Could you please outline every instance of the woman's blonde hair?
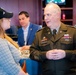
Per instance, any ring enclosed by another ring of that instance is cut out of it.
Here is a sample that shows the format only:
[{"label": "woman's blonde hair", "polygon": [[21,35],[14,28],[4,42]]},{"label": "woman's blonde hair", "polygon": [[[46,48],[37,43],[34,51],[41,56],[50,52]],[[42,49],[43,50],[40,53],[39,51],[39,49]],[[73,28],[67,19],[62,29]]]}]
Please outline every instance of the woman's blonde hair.
[{"label": "woman's blonde hair", "polygon": [[6,39],[17,48],[19,49],[19,45],[13,40],[6,34],[5,35],[5,39]]},{"label": "woman's blonde hair", "polygon": [[4,38],[4,31],[1,25],[2,25],[3,19],[0,19],[0,35],[3,35]]},{"label": "woman's blonde hair", "polygon": [[17,48],[19,49],[19,45],[6,34],[5,33],[5,32],[2,27],[1,24],[2,26],[3,19],[0,19],[0,35],[3,36],[1,37],[6,39]]}]

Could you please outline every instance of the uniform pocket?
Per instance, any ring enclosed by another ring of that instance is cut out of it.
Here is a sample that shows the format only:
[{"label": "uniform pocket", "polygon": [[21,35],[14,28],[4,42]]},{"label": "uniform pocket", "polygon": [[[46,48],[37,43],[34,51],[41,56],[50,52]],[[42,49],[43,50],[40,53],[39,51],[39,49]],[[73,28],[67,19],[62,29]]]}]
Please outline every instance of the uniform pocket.
[{"label": "uniform pocket", "polygon": [[50,42],[49,41],[45,41],[40,43],[40,47],[42,51],[46,51],[51,49],[50,44]]},{"label": "uniform pocket", "polygon": [[61,39],[61,45],[62,49],[66,50],[70,49],[69,50],[73,49],[73,40],[71,38],[67,38],[65,39]]}]

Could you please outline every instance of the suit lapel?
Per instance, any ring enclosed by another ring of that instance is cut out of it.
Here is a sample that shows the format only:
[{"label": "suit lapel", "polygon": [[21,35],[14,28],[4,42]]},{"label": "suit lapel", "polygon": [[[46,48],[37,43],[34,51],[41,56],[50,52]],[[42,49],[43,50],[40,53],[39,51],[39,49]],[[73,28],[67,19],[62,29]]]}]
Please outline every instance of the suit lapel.
[{"label": "suit lapel", "polygon": [[20,32],[19,35],[20,33],[20,38],[21,38],[23,39],[18,39],[22,41],[22,47],[24,45],[25,41],[24,40],[24,36],[22,28],[21,28]]}]

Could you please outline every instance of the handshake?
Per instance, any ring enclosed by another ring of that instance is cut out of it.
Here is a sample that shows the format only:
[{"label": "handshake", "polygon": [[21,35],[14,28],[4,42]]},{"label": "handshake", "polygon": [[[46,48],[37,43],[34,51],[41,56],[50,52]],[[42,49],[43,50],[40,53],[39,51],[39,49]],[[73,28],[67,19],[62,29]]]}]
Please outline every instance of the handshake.
[{"label": "handshake", "polygon": [[50,50],[46,52],[46,58],[50,60],[57,60],[65,58],[66,54],[64,50],[58,49],[52,49],[54,50]]}]

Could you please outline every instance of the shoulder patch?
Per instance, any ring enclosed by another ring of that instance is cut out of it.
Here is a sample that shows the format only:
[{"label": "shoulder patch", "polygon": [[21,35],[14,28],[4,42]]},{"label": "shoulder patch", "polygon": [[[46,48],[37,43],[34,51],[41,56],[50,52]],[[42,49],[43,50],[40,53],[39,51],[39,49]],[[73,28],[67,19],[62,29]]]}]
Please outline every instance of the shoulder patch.
[{"label": "shoulder patch", "polygon": [[43,27],[36,32],[38,32],[44,29],[44,27]]},{"label": "shoulder patch", "polygon": [[76,28],[76,26],[68,25],[67,26],[72,28]]},{"label": "shoulder patch", "polygon": [[76,25],[71,26],[74,28],[76,28]]}]

